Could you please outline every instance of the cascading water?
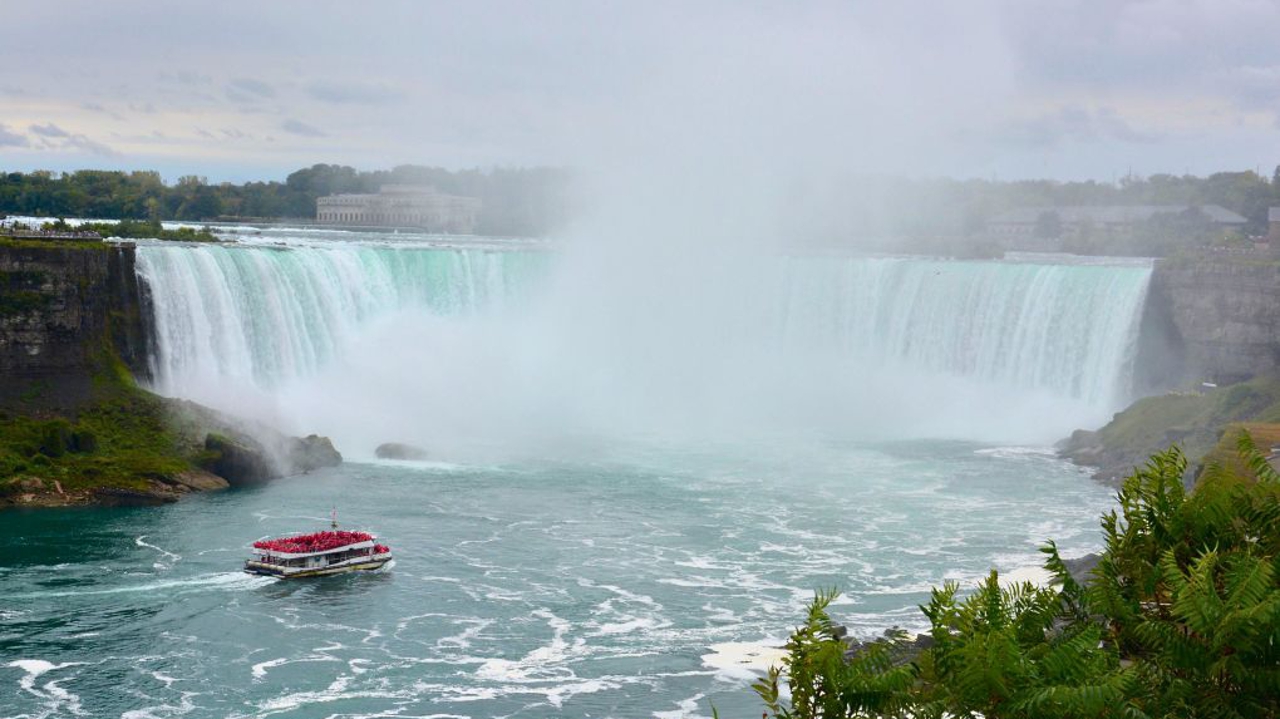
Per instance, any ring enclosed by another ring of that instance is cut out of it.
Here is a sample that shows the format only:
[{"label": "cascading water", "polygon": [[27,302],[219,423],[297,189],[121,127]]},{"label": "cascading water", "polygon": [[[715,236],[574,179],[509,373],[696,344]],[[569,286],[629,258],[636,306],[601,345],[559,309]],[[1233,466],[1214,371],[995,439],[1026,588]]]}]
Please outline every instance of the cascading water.
[{"label": "cascading water", "polygon": [[[375,716],[662,716],[748,715],[761,709],[747,685],[772,660],[817,587],[839,586],[845,593],[831,611],[861,639],[895,626],[921,632],[928,625],[918,608],[944,579],[970,586],[996,567],[1004,578],[1034,579],[1042,541],[1053,537],[1069,557],[1099,550],[1097,515],[1112,506],[1111,491],[1042,447],[1009,446],[1103,419],[1125,395],[1149,267],[1046,259],[996,262],[667,252],[665,247],[489,251],[342,233],[351,242],[284,230],[292,244],[203,246],[143,245],[137,263],[153,294],[157,332],[156,388],[301,432],[326,432],[349,460],[343,466],[149,512],[18,513],[0,536],[0,551],[19,560],[5,571],[0,627],[11,661],[0,662],[0,706],[7,696],[17,715],[248,717]],[[351,525],[372,527],[397,550],[391,573],[286,587],[240,573],[237,563],[251,540],[323,527],[334,504]],[[369,458],[378,442],[421,443],[431,460],[402,462]]]},{"label": "cascading water", "polygon": [[139,253],[139,271],[154,293],[158,347],[153,369],[161,390],[178,394],[191,389],[194,380],[233,380],[268,387],[283,380],[316,372],[360,324],[408,308],[423,307],[440,314],[465,314],[497,307],[520,295],[540,260],[534,253],[471,251],[405,251],[357,245],[343,247],[245,248],[144,246]]},{"label": "cascading water", "polygon": [[[764,423],[817,425],[869,436],[935,436],[1023,440],[1030,435],[1008,432],[1056,404],[1056,418],[1043,420],[1042,441],[1113,411],[1126,400],[1140,316],[1150,272],[1148,264],[1087,264],[1044,261],[948,261],[904,258],[772,256],[700,273],[697,267],[629,286],[557,273],[557,253],[352,243],[284,247],[140,247],[139,268],[155,298],[158,353],[154,359],[157,390],[241,411],[269,403],[307,419],[296,431],[323,431],[367,445],[382,436],[413,437],[437,445],[444,434],[541,432],[685,432],[720,425],[736,434]],[[985,434],[973,429],[974,417],[988,417]]]},{"label": "cascading water", "polygon": [[1041,262],[949,262],[912,259],[849,259],[812,258],[790,260],[782,289],[783,333],[789,345],[832,345],[840,351],[873,356],[882,362],[900,361],[921,368],[1027,389],[1045,390],[1065,397],[1109,406],[1127,400],[1140,318],[1150,272],[1147,264],[1117,265],[1048,264]]}]

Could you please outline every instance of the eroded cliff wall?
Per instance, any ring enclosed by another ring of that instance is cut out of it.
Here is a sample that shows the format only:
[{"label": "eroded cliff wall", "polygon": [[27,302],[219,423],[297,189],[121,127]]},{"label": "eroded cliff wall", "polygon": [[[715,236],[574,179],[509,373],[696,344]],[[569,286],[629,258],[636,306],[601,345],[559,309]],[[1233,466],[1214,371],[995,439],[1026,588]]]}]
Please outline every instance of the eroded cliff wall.
[{"label": "eroded cliff wall", "polygon": [[136,373],[146,373],[149,337],[144,292],[136,277],[133,246],[91,242],[20,240],[0,238],[0,407],[73,411],[90,399],[94,378],[119,360]]},{"label": "eroded cliff wall", "polygon": [[1204,255],[1192,258],[1172,258],[1159,261],[1153,274],[1148,300],[1150,325],[1144,328],[1144,349],[1139,361],[1164,362],[1164,367],[1148,368],[1149,372],[1163,372],[1183,383],[1209,381],[1222,384],[1274,373],[1280,368],[1280,262],[1263,256]]}]

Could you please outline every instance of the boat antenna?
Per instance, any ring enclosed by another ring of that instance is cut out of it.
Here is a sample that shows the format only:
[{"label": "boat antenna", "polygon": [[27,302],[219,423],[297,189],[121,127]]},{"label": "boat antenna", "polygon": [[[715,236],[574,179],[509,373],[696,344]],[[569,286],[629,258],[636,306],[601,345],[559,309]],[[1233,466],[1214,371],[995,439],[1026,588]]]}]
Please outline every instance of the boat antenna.
[{"label": "boat antenna", "polygon": [[331,527],[333,530],[337,530],[339,525],[338,524],[336,512],[336,506],[331,507]]}]

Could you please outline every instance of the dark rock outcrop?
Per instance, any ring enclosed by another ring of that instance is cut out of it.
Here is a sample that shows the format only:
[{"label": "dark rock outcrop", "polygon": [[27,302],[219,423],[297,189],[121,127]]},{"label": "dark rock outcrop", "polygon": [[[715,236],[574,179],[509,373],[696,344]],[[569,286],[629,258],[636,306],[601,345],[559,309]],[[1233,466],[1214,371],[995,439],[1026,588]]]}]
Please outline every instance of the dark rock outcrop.
[{"label": "dark rock outcrop", "polygon": [[385,443],[378,446],[375,451],[375,455],[379,458],[386,459],[420,461],[429,459],[429,455],[426,450],[411,444],[399,443]]},{"label": "dark rock outcrop", "polygon": [[1075,580],[1077,584],[1084,585],[1091,581],[1093,571],[1098,565],[1101,559],[1101,555],[1095,553],[1091,553],[1077,558],[1069,559],[1063,559],[1063,563],[1066,567],[1069,574]]},{"label": "dark rock outcrop", "polygon": [[225,479],[232,486],[239,486],[262,483],[280,474],[261,446],[256,446],[248,441],[240,441],[224,435],[211,433],[206,436],[205,445],[205,454],[201,461],[202,466],[207,470]]},{"label": "dark rock outcrop", "polygon": [[329,438],[313,434],[305,437],[291,439],[288,449],[286,470],[288,474],[306,473],[322,468],[340,466],[343,460],[341,455],[336,449]]},{"label": "dark rock outcrop", "polygon": [[302,438],[284,436],[273,431],[260,428],[252,434],[243,429],[223,424],[220,428],[223,433],[210,433],[206,435],[201,463],[203,468],[225,479],[233,486],[257,484],[280,477],[308,473],[320,468],[337,466],[342,463],[342,457],[328,438],[312,435]]},{"label": "dark rock outcrop", "polygon": [[880,645],[889,645],[890,660],[895,666],[913,661],[920,653],[934,646],[934,639],[927,634],[911,636],[899,628],[895,627],[885,630],[882,636],[864,641],[848,636],[846,628],[842,626],[837,626],[837,637],[843,638],[847,646],[845,653],[846,659],[852,659],[871,648]]}]

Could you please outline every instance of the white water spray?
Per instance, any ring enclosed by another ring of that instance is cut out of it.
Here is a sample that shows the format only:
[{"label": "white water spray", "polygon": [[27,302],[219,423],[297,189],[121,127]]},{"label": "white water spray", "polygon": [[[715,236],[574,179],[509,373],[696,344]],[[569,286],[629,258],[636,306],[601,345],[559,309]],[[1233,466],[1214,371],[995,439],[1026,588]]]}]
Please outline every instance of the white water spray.
[{"label": "white water spray", "polygon": [[1127,400],[1138,326],[1150,271],[1148,265],[810,256],[745,256],[716,268],[703,263],[613,273],[572,253],[391,246],[354,242],[286,248],[143,246],[138,267],[154,293],[159,350],[154,359],[157,389],[302,431],[330,433],[345,452],[360,457],[382,441],[410,441],[449,451],[539,451],[588,438],[646,435],[675,439],[752,436],[756,432],[819,432],[852,439],[939,437],[1005,441],[1048,441],[1084,424],[1097,423]]}]

